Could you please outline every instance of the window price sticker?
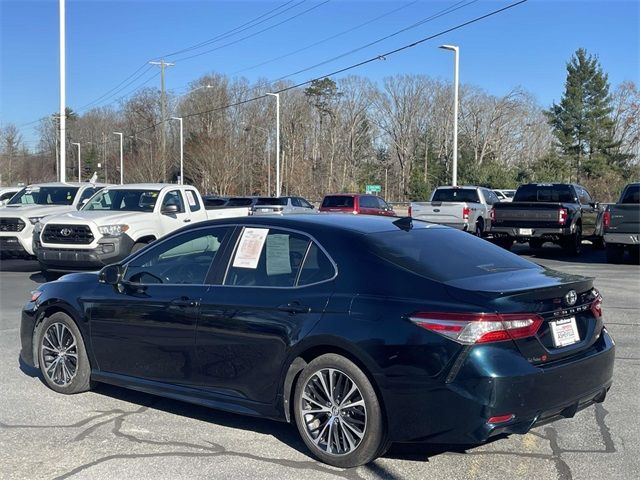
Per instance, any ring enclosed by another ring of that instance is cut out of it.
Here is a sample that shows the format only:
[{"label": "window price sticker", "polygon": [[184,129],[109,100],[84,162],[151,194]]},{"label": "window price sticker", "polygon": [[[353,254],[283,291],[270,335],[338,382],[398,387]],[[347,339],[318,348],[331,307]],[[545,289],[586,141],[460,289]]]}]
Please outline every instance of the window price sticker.
[{"label": "window price sticker", "polygon": [[233,267],[256,269],[260,258],[269,229],[253,228],[245,228],[242,235],[233,263]]}]

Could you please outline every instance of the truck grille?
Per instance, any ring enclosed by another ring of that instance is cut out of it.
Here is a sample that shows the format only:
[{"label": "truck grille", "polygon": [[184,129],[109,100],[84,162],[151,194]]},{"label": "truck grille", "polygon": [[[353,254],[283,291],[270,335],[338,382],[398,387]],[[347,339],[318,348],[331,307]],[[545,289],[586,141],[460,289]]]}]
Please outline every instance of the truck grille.
[{"label": "truck grille", "polygon": [[0,218],[0,232],[19,232],[23,230],[26,224],[19,218]]},{"label": "truck grille", "polygon": [[49,224],[51,225],[46,225],[42,234],[42,239],[45,243],[68,244],[89,244],[95,239],[89,227],[85,225],[69,225]]}]

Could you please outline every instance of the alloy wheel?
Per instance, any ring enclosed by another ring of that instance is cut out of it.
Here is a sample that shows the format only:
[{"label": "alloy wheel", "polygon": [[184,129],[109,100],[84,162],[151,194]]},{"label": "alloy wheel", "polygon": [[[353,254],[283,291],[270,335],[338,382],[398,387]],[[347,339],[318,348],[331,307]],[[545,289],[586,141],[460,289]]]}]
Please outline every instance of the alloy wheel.
[{"label": "alloy wheel", "polygon": [[76,338],[66,325],[62,323],[53,323],[47,329],[43,335],[41,345],[42,357],[44,366],[43,371],[48,378],[55,384],[59,386],[66,386],[73,380],[76,375],[78,368],[78,350]]},{"label": "alloy wheel", "polygon": [[365,434],[367,426],[367,412],[364,398],[359,388],[352,378],[340,370],[329,368],[325,368],[317,371],[312,375],[304,386],[303,394],[300,399],[300,416],[304,421],[305,432],[318,449],[332,455],[346,455],[358,448]]}]

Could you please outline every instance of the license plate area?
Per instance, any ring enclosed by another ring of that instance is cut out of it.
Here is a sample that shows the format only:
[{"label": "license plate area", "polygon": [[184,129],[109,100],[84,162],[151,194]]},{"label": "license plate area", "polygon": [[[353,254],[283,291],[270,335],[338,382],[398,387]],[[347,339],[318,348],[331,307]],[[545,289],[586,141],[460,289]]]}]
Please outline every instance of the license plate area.
[{"label": "license plate area", "polygon": [[525,236],[529,236],[533,235],[533,229],[529,228],[519,228],[518,231],[519,235]]},{"label": "license plate area", "polygon": [[576,343],[580,341],[580,339],[575,316],[549,322],[550,329],[551,331],[553,344],[556,348],[568,346]]}]

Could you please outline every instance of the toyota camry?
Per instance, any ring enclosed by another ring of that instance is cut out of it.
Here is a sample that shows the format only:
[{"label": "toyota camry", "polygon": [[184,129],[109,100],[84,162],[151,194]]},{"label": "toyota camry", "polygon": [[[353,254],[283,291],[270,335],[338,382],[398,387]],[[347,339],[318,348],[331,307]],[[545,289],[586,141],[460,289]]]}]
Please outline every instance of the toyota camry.
[{"label": "toyota camry", "polygon": [[499,435],[525,433],[535,426],[569,416],[605,398],[613,380],[614,344],[603,323],[602,299],[591,278],[557,272],[527,261],[490,243],[454,229],[405,218],[328,215],[311,216],[251,217],[206,222],[182,229],[151,244],[119,263],[107,266],[99,272],[69,274],[34,290],[21,315],[22,360],[40,369],[44,382],[57,393],[72,394],[89,390],[95,382],[103,382],[233,412],[294,423],[310,452],[321,461],[343,468],[364,464],[383,454],[392,442],[479,444]]}]

